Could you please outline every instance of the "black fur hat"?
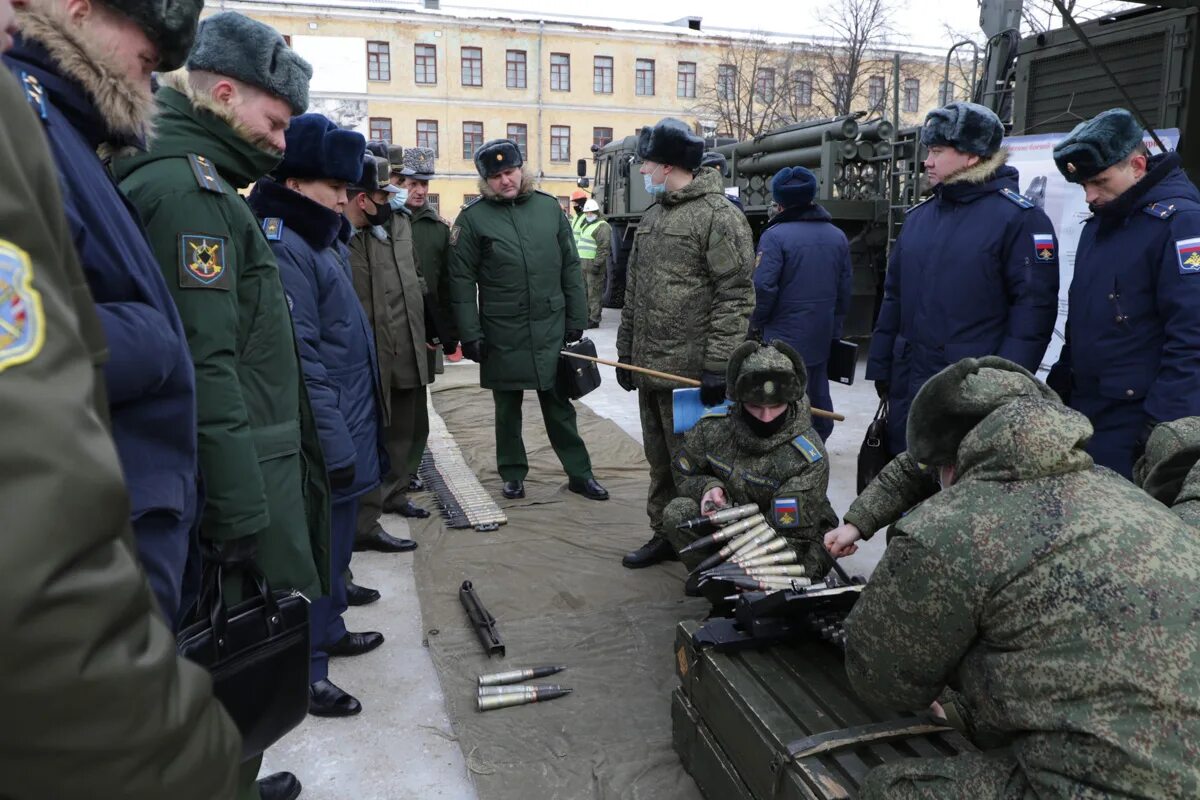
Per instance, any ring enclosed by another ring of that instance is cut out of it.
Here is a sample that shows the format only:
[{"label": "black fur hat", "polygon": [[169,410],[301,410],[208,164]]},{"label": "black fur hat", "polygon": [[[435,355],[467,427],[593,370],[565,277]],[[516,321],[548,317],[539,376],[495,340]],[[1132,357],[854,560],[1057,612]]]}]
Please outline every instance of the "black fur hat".
[{"label": "black fur hat", "polygon": [[514,167],[520,167],[524,164],[520,151],[516,143],[508,139],[494,139],[483,144],[474,152],[474,162],[479,175],[485,179],[491,177],[504,170]]},{"label": "black fur hat", "polygon": [[645,127],[640,130],[637,145],[637,155],[641,159],[694,171],[701,166],[705,147],[703,138],[693,133],[687,124],[675,118],[665,118],[651,127]]},{"label": "black fur hat", "polygon": [[926,147],[949,146],[961,152],[989,158],[999,149],[1004,136],[1004,125],[996,114],[984,106],[964,101],[956,101],[928,112],[921,137],[922,142]]}]

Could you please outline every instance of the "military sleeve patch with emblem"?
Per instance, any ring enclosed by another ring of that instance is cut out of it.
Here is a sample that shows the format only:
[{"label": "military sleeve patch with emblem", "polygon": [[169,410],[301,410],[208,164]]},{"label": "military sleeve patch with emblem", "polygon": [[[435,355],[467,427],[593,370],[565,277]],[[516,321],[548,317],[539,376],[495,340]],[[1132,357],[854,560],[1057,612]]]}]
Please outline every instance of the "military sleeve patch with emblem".
[{"label": "military sleeve patch with emblem", "polygon": [[224,238],[197,234],[181,234],[179,248],[179,288],[207,288],[229,290],[230,279],[227,270],[225,246],[226,242]]},{"label": "military sleeve patch with emblem", "polygon": [[1056,250],[1054,238],[1052,234],[1033,234],[1033,241],[1035,253],[1038,260],[1042,262],[1050,262],[1056,260]]},{"label": "military sleeve patch with emblem", "polygon": [[457,225],[453,225],[450,230],[449,237],[449,243],[451,247],[456,246],[460,234],[461,228]]},{"label": "military sleeve patch with emblem", "polygon": [[41,350],[45,339],[45,324],[41,295],[32,285],[32,264],[26,252],[12,243],[0,239],[0,373],[9,367],[28,362],[35,358]]},{"label": "military sleeve patch with emblem", "polygon": [[1180,268],[1180,274],[1194,274],[1200,272],[1200,237],[1175,241]]},{"label": "military sleeve patch with emblem", "polygon": [[798,497],[778,497],[773,500],[773,512],[777,528],[784,529],[795,528],[799,526],[799,510]]}]

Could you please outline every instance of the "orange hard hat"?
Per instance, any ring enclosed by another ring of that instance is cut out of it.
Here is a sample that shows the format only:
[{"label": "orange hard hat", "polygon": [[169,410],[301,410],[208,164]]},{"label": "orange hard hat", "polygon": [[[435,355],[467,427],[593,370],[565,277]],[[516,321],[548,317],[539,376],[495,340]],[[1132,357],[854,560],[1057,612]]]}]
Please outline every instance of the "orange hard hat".
[{"label": "orange hard hat", "polygon": [[589,197],[588,193],[581,189],[577,189],[571,194],[570,198],[572,201],[584,199],[585,200]]}]

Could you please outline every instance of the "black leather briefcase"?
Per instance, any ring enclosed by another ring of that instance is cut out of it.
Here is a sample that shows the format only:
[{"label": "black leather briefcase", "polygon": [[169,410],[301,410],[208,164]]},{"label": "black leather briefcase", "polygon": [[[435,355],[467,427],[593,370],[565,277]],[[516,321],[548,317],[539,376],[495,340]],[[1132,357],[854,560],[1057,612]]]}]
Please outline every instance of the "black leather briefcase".
[{"label": "black leather briefcase", "polygon": [[887,447],[888,400],[881,400],[874,418],[867,428],[857,461],[857,493],[861,494],[865,488],[892,459]]},{"label": "black leather briefcase", "polygon": [[207,567],[203,587],[194,622],[177,634],[177,647],[180,654],[206,669],[212,677],[214,695],[220,700],[242,734],[242,761],[258,756],[304,720],[308,709],[309,663],[309,601],[297,591],[272,591],[264,576],[251,567],[246,573],[245,582],[253,587],[247,599],[228,609],[224,603],[222,583],[226,573],[221,566],[210,563]]},{"label": "black leather briefcase", "polygon": [[[559,395],[573,400],[581,398],[601,385],[601,377],[597,363],[560,354],[557,371],[557,386]],[[594,358],[598,355],[595,345],[590,339],[584,337],[580,341],[563,346],[564,351],[581,354]]]}]

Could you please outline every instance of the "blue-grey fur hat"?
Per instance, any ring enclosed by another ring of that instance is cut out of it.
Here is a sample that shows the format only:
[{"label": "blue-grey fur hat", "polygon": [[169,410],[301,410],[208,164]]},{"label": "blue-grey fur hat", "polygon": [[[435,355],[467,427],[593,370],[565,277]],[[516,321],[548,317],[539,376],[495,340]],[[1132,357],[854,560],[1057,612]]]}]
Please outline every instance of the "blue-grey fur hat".
[{"label": "blue-grey fur hat", "polygon": [[961,152],[986,157],[993,155],[999,148],[1004,136],[1004,125],[996,114],[984,106],[964,101],[956,101],[928,112],[920,140],[926,147],[949,146]]},{"label": "blue-grey fur hat", "polygon": [[652,127],[643,127],[639,132],[637,147],[637,155],[641,159],[694,171],[701,166],[705,146],[703,138],[693,133],[687,124],[675,118],[664,118]]},{"label": "blue-grey fur hat", "polygon": [[521,167],[523,163],[519,148],[511,139],[495,139],[484,143],[474,152],[474,162],[479,175],[486,179],[504,170],[514,167]]},{"label": "blue-grey fur hat", "polygon": [[782,208],[799,207],[810,205],[815,197],[818,184],[817,176],[810,170],[802,166],[795,167],[783,167],[773,178],[771,184],[771,191],[774,199]]},{"label": "blue-grey fur hat", "polygon": [[236,12],[226,11],[208,17],[200,23],[195,42],[187,59],[187,69],[210,72],[234,78],[259,88],[288,102],[295,116],[301,114],[308,108],[308,90],[313,68],[288,45],[282,35],[269,26]]},{"label": "blue-grey fur hat", "polygon": [[730,172],[727,159],[724,155],[716,151],[708,151],[703,154],[701,162],[701,167],[711,167],[717,170],[723,177],[728,178]]},{"label": "blue-grey fur hat", "polygon": [[422,147],[410,147],[405,149],[403,156],[404,175],[420,180],[428,181],[434,177],[435,169],[435,153],[432,148]]},{"label": "blue-grey fur hat", "polygon": [[179,68],[184,62],[196,36],[198,19],[204,5],[203,0],[164,0],[152,3],[144,0],[102,0],[103,4],[127,17],[135,23],[158,48],[160,59],[157,69],[162,72],[172,71]]},{"label": "blue-grey fur hat", "polygon": [[356,132],[338,128],[332,121],[320,114],[310,113],[294,117],[286,133],[286,147],[283,159],[272,173],[276,180],[282,181],[288,178],[311,179],[333,179],[354,183],[358,182],[362,173],[362,162],[366,143],[364,137]]},{"label": "blue-grey fur hat", "polygon": [[1127,158],[1143,140],[1143,128],[1132,113],[1122,108],[1106,110],[1091,119],[1077,125],[1069,134],[1054,147],[1053,156],[1057,167],[1067,181],[1077,183],[1091,179],[1101,172]]}]

